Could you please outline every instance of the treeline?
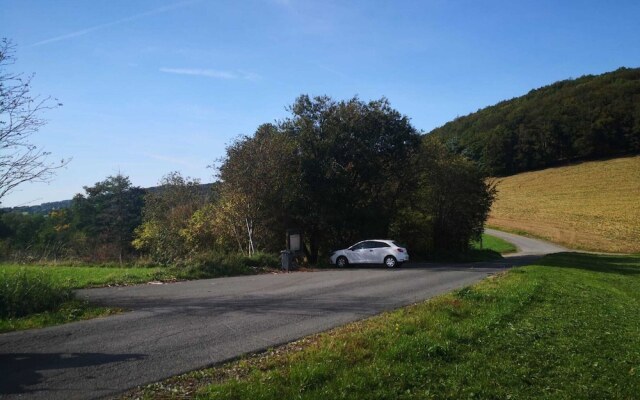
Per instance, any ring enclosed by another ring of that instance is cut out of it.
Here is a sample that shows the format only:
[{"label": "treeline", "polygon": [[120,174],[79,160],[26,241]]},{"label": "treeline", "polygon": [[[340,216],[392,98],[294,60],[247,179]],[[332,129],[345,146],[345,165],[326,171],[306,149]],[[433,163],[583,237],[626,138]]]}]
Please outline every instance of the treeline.
[{"label": "treeline", "polygon": [[[197,180],[182,177],[178,172],[173,172],[161,179],[162,186],[143,189],[132,185],[128,176],[118,174],[84,188],[85,193],[76,195],[65,208],[55,209],[45,213],[38,212],[30,213],[19,211],[4,211],[0,213],[0,257],[17,261],[54,260],[62,259],[67,260],[76,259],[96,262],[127,261],[140,256],[145,256],[145,252],[138,251],[134,245],[134,240],[140,238],[137,229],[141,229],[143,216],[151,211],[158,200],[171,197],[177,190],[190,193],[175,200],[175,205],[167,205],[164,210],[171,216],[164,216],[175,224],[177,220],[190,217],[176,214],[178,206],[196,200],[199,205],[212,201],[215,196],[215,184],[202,184]],[[172,237],[167,237],[168,242],[175,241]]]},{"label": "treeline", "polygon": [[132,186],[127,176],[116,175],[85,189],[85,193],[74,197],[71,208],[53,211],[46,216],[5,213],[0,216],[0,232],[4,257],[76,258],[88,260],[125,260],[144,256],[157,263],[174,265],[223,253],[253,254],[257,251],[275,252],[283,249],[285,230],[295,228],[303,232],[305,254],[309,263],[315,263],[335,249],[365,238],[393,238],[405,243],[416,256],[467,250],[470,240],[479,238],[495,192],[472,161],[450,152],[440,143],[422,135],[385,98],[367,103],[356,98],[338,102],[328,97],[300,96],[289,109],[290,116],[282,121],[260,125],[253,135],[239,138],[227,148],[226,156],[219,166],[218,182],[204,192],[198,180],[186,178],[175,172],[165,175],[156,190],[148,191]]},{"label": "treeline", "polygon": [[140,224],[145,192],[142,188],[132,186],[128,177],[118,174],[85,189],[85,194],[78,194],[72,199],[70,207],[50,211],[48,214],[15,212],[3,212],[0,216],[0,244],[3,258],[18,261],[25,261],[71,259],[79,259],[97,261],[122,260],[133,255],[132,241],[134,229]]},{"label": "treeline", "polygon": [[596,76],[588,75],[577,79],[562,81],[531,91],[527,95],[499,103],[448,123],[429,134],[440,139],[450,150],[475,160],[489,174],[503,176],[579,160],[609,157],[640,152],[640,69],[621,68],[615,71]]},{"label": "treeline", "polygon": [[65,200],[52,202],[48,202],[37,205],[31,206],[20,206],[12,207],[0,208],[0,212],[9,212],[32,213],[47,214],[52,211],[70,207],[73,201],[69,199],[70,200]]}]

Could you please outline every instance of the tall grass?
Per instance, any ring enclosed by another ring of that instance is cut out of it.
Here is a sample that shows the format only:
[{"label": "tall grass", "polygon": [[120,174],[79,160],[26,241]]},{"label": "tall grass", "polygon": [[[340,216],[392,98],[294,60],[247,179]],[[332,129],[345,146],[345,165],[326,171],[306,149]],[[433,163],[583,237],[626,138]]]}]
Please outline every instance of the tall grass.
[{"label": "tall grass", "polygon": [[57,284],[46,274],[40,271],[27,271],[25,268],[18,271],[11,273],[5,270],[0,271],[0,318],[16,318],[35,313],[53,310],[57,308],[66,301],[72,299],[73,295],[72,291],[68,288]]}]

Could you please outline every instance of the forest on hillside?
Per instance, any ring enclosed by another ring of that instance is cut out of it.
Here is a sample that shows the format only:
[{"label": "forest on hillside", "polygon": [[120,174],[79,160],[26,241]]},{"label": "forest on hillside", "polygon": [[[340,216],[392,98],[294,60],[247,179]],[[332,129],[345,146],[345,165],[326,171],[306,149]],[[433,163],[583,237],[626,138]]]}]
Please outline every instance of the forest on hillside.
[{"label": "forest on hillside", "polygon": [[531,91],[526,95],[496,104],[450,122],[429,133],[444,143],[448,149],[474,160],[489,174],[501,176],[558,165],[580,160],[614,157],[619,155],[640,153],[640,68],[621,68],[615,71],[596,76],[590,75],[562,81]]}]

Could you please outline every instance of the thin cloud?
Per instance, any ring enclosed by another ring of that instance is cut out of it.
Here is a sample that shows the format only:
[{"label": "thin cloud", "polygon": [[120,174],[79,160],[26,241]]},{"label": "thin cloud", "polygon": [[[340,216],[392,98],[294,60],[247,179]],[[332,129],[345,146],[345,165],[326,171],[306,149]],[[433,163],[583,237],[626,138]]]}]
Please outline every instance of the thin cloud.
[{"label": "thin cloud", "polygon": [[230,80],[237,79],[241,79],[254,81],[259,79],[259,75],[250,72],[240,71],[235,71],[237,72],[210,69],[190,68],[168,68],[164,67],[159,70],[165,73],[198,76],[219,79]]},{"label": "thin cloud", "polygon": [[345,74],[339,71],[322,64],[315,64],[317,67],[331,73],[344,79],[348,79],[349,77]]},{"label": "thin cloud", "polygon": [[153,15],[163,13],[190,5],[201,0],[188,0],[175,3],[161,7],[145,12],[127,17],[114,21],[98,25],[62,35],[46,39],[32,44],[27,47],[35,47],[81,36],[89,33],[125,23],[134,21]]}]

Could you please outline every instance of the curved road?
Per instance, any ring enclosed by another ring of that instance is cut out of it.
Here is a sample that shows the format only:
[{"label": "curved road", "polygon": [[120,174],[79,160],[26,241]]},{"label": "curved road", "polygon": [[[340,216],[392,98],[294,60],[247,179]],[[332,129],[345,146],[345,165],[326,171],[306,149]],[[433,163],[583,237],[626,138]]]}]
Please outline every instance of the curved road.
[{"label": "curved road", "polygon": [[514,234],[492,229],[485,229],[486,233],[505,240],[513,244],[518,248],[518,252],[508,256],[538,255],[542,255],[560,252],[570,251],[567,248],[538,239],[534,239]]},{"label": "curved road", "polygon": [[150,383],[178,374],[229,360],[249,352],[255,352],[376,314],[416,302],[470,284],[511,266],[529,263],[541,255],[566,250],[548,243],[488,229],[490,234],[504,238],[518,246],[519,252],[499,261],[482,263],[456,264],[410,264],[401,269],[391,270],[378,267],[223,278],[166,284],[80,290],[78,296],[100,304],[123,307],[132,311],[118,315],[53,327],[5,334],[0,335],[0,398],[65,399],[86,399],[112,396],[139,385]]}]

